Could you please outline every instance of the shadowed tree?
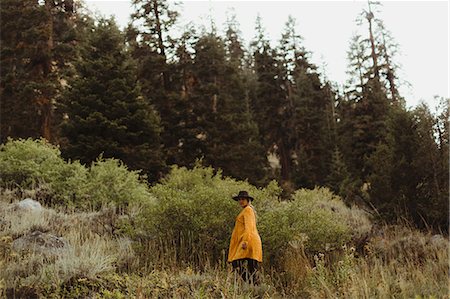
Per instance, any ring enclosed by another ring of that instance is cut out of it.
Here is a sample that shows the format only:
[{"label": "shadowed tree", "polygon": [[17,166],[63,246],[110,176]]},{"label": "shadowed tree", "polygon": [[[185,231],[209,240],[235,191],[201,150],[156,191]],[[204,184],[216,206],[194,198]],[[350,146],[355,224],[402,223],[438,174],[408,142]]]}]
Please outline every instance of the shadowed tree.
[{"label": "shadowed tree", "polygon": [[225,42],[219,37],[213,33],[204,33],[195,45],[195,53],[193,71],[196,83],[190,96],[193,107],[192,112],[194,116],[192,126],[197,129],[195,133],[197,155],[203,155],[205,163],[223,169],[225,175],[229,175],[241,179],[247,179],[251,182],[259,184],[264,181],[267,168],[267,160],[264,149],[260,143],[258,128],[249,107],[242,78],[242,74],[239,68],[233,61],[227,58]]},{"label": "shadowed tree", "polygon": [[78,159],[84,163],[89,163],[93,161],[102,153],[105,158],[112,157],[123,160],[131,169],[142,169],[151,181],[160,178],[164,165],[161,147],[159,118],[149,103],[141,94],[136,75],[136,67],[125,50],[123,42],[124,38],[113,20],[100,19],[97,24],[89,34],[88,40],[76,65],[78,76],[69,82],[70,86],[65,96],[65,109],[68,118],[62,125],[62,134],[68,141],[63,148],[64,155],[73,159]]},{"label": "shadowed tree", "polygon": [[179,157],[180,131],[180,119],[179,114],[184,112],[179,110],[183,105],[180,98],[180,84],[176,62],[177,54],[175,50],[178,46],[169,34],[169,30],[175,25],[179,13],[169,5],[169,1],[161,0],[132,0],[134,11],[131,16],[132,20],[126,30],[126,40],[133,58],[136,62],[138,79],[142,88],[142,93],[154,106],[160,115],[162,130],[161,136],[164,146],[164,150],[168,164],[180,163]]},{"label": "shadowed tree", "polygon": [[5,141],[7,137],[37,137],[41,136],[52,141],[57,137],[54,133],[55,122],[54,111],[65,80],[67,78],[68,62],[72,61],[76,55],[76,37],[75,25],[77,17],[74,11],[73,1],[57,1],[49,0],[43,1],[27,0],[23,1],[11,0],[6,0],[1,2],[1,36],[1,67],[0,96],[2,100],[1,115],[1,142]]}]

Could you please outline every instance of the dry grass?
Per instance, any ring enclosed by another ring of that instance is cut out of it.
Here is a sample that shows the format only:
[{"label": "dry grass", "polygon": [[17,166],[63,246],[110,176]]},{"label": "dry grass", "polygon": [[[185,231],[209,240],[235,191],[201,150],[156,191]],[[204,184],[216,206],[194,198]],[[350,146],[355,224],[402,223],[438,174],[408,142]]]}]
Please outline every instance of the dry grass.
[{"label": "dry grass", "polygon": [[[82,298],[86,297],[97,298],[416,298],[449,298],[448,286],[449,280],[449,247],[448,238],[420,232],[406,226],[384,226],[366,245],[363,252],[357,253],[353,247],[311,256],[304,251],[304,240],[300,239],[287,245],[290,249],[285,254],[281,268],[275,269],[267,265],[261,268],[261,286],[250,286],[242,282],[225,262],[225,251],[222,260],[218,263],[208,260],[204,245],[195,243],[188,234],[175,242],[169,235],[164,239],[149,239],[133,242],[118,232],[117,223],[123,216],[110,209],[97,212],[56,211],[47,208],[37,213],[15,211],[11,202],[15,201],[14,192],[3,190],[0,196],[0,295],[27,297],[35,295],[47,297]],[[59,255],[47,257],[31,251],[15,252],[11,245],[14,240],[34,230],[38,230],[63,237],[70,246]]]},{"label": "dry grass", "polygon": [[448,239],[434,237],[429,233],[421,233],[411,228],[386,226],[382,237],[373,238],[366,247],[365,255],[356,258],[353,248],[345,248],[342,257],[331,267],[326,267],[322,257],[318,257],[316,265],[312,272],[310,285],[308,292],[312,298],[448,298],[449,294],[449,248]]},{"label": "dry grass", "polygon": [[[47,286],[57,285],[74,278],[94,278],[100,274],[127,268],[134,261],[134,253],[129,239],[117,237],[107,233],[108,229],[103,228],[111,219],[103,223],[99,223],[103,213],[64,213],[45,208],[41,211],[32,212],[16,210],[14,204],[7,198],[1,196],[0,205],[0,247],[1,251],[0,260],[2,267],[0,274],[0,286],[5,290],[13,291],[18,289],[29,290],[41,290]],[[13,240],[35,231],[63,237],[68,245],[58,251],[58,254],[42,254],[35,252],[32,248],[16,252],[13,248]],[[100,230],[104,234],[98,234]]]}]

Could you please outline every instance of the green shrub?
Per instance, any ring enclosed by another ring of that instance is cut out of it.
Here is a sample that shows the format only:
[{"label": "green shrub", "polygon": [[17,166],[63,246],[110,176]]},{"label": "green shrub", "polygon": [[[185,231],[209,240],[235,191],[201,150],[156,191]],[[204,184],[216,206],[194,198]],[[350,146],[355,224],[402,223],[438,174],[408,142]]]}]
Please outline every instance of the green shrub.
[{"label": "green shrub", "polygon": [[[351,212],[351,210],[345,206],[343,202],[327,188],[317,188],[313,190],[303,189],[296,191],[290,201],[281,202],[276,206],[271,209],[261,217],[260,230],[265,250],[266,256],[275,263],[281,258],[288,247],[290,243],[299,242],[305,243],[304,246],[307,252],[322,252],[338,248],[350,240],[352,236],[352,224],[356,221],[353,216],[356,212]],[[360,215],[362,223],[369,220]]]},{"label": "green shrub", "polygon": [[149,238],[164,240],[170,240],[170,244],[164,244],[163,247],[173,247],[175,258],[194,260],[201,258],[199,255],[206,253],[208,259],[225,259],[228,252],[229,241],[236,217],[240,210],[238,204],[232,200],[231,196],[241,190],[247,190],[256,197],[254,203],[257,213],[257,225],[263,244],[263,259],[272,264],[282,257],[291,244],[298,242],[305,242],[305,249],[310,252],[326,251],[338,248],[352,238],[355,223],[366,224],[370,221],[354,209],[347,208],[338,196],[335,196],[328,188],[317,188],[313,190],[298,190],[291,201],[279,201],[281,190],[276,182],[271,182],[267,187],[259,189],[247,183],[222,176],[220,171],[215,173],[211,167],[202,167],[197,165],[193,170],[174,166],[168,176],[159,184],[150,189],[156,200],[147,204],[140,214],[138,222],[139,230]]},{"label": "green shrub", "polygon": [[346,225],[350,231],[352,240],[357,240],[366,236],[371,231],[372,223],[369,214],[363,210],[355,206],[348,207],[342,200],[340,196],[334,194],[330,189],[323,187],[317,187],[313,190],[303,189],[297,190],[293,196],[293,199],[300,202],[309,208],[315,210],[325,210],[331,213],[331,219],[336,220]]},{"label": "green shrub", "polygon": [[130,171],[120,160],[114,159],[104,159],[100,156],[91,166],[88,175],[88,180],[83,197],[88,198],[88,203],[97,209],[106,204],[113,203],[121,207],[126,207],[131,203],[140,203],[152,199],[147,183],[144,176],[140,176],[139,171]]},{"label": "green shrub", "polygon": [[44,190],[45,196],[36,199],[52,205],[67,205],[79,208],[93,208],[97,209],[106,204],[112,203],[118,206],[126,207],[132,202],[145,202],[151,198],[148,186],[144,176],[140,176],[139,171],[130,171],[120,160],[112,159],[104,159],[100,156],[88,169],[77,161],[72,162],[64,160],[58,147],[51,144],[42,138],[37,140],[27,139],[8,139],[7,143],[0,145],[0,186],[5,188],[15,186],[24,189],[31,189]]},{"label": "green shrub", "polygon": [[30,139],[22,139],[14,140],[9,137],[7,143],[0,145],[0,183],[2,187],[6,187],[17,186],[23,189],[33,189],[39,187],[46,190],[55,203],[66,203],[74,198],[75,196],[83,193],[83,189],[87,182],[88,170],[77,161],[73,162],[66,162],[61,157],[61,153],[58,147],[49,143],[43,138],[35,140]]},{"label": "green shrub", "polygon": [[222,176],[221,172],[214,173],[213,167],[202,167],[198,165],[191,170],[181,167],[173,166],[168,176],[159,184],[151,188],[151,192],[156,198],[155,202],[147,205],[141,214],[140,223],[143,230],[151,237],[168,239],[174,242],[175,246],[183,247],[183,243],[187,245],[185,253],[178,252],[183,257],[192,258],[192,254],[201,254],[206,251],[211,259],[218,259],[220,255],[227,254],[229,242],[236,217],[240,211],[240,207],[231,197],[241,190],[248,190],[255,198],[254,205],[258,213],[263,213],[264,209],[273,205],[280,191],[278,185],[273,182],[265,188],[259,189],[246,182],[236,180]]}]

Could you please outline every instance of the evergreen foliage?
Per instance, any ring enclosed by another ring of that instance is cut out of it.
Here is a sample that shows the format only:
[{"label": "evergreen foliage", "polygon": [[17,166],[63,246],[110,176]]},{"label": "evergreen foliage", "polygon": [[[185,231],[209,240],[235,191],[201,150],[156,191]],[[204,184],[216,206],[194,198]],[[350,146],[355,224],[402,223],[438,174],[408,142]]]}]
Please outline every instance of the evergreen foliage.
[{"label": "evergreen foliage", "polygon": [[1,101],[0,117],[1,121],[0,141],[5,142],[8,137],[21,138],[42,136],[49,140],[54,140],[58,138],[54,132],[57,125],[54,111],[62,89],[64,80],[68,74],[67,64],[73,61],[76,52],[73,46],[76,42],[77,36],[75,28],[77,20],[74,16],[73,1],[60,1],[6,0],[1,3],[0,20],[1,32],[0,36],[1,50],[0,60],[1,68],[0,93]]},{"label": "evergreen foliage", "polygon": [[245,96],[245,87],[242,81],[242,74],[232,61],[227,61],[224,41],[219,37],[211,33],[201,37],[195,45],[195,56],[192,70],[197,83],[194,87],[190,98],[193,103],[193,112],[197,117],[195,121],[197,130],[196,135],[201,150],[199,154],[203,155],[206,163],[222,169],[225,175],[233,176],[239,179],[247,179],[251,182],[260,183],[265,179],[265,174],[267,161],[264,149],[260,144],[258,128],[248,104],[248,100]]},{"label": "evergreen foliage", "polygon": [[150,181],[158,179],[164,166],[164,159],[162,155],[161,146],[159,117],[149,103],[141,94],[139,85],[137,81],[135,67],[123,45],[123,37],[113,20],[100,19],[91,32],[89,39],[76,66],[78,75],[70,84],[64,99],[67,118],[62,125],[62,135],[68,140],[63,148],[64,156],[79,160],[83,163],[89,163],[95,160],[101,153],[106,158],[114,157],[123,161],[132,169],[142,169],[149,177]]}]

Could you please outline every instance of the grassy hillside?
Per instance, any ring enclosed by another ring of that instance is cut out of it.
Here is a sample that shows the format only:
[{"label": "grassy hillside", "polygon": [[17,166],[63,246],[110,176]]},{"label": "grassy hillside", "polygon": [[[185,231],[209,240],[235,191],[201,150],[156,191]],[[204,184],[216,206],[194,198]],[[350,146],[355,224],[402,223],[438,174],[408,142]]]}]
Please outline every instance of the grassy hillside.
[{"label": "grassy hillside", "polygon": [[[247,183],[224,177],[213,169],[199,165],[192,169],[174,167],[164,180],[152,186],[136,173],[129,171],[117,160],[100,160],[89,167],[62,160],[57,149],[44,143],[33,141],[12,142],[0,152],[0,264],[0,295],[10,298],[448,298],[448,263],[449,245],[447,236],[416,230],[406,225],[389,226],[374,222],[369,214],[355,206],[349,207],[326,188],[305,189],[297,190],[289,201],[280,201],[281,188],[274,182],[261,189]],[[258,213],[258,227],[263,243],[263,262],[261,270],[261,286],[251,286],[241,283],[226,262],[228,243],[239,206],[229,197],[243,189],[248,190],[256,199],[254,204]],[[37,201],[24,201],[26,197]]]}]

